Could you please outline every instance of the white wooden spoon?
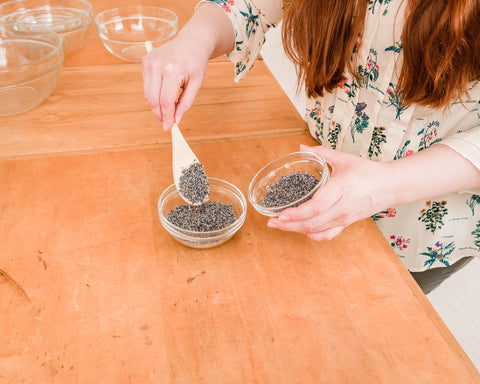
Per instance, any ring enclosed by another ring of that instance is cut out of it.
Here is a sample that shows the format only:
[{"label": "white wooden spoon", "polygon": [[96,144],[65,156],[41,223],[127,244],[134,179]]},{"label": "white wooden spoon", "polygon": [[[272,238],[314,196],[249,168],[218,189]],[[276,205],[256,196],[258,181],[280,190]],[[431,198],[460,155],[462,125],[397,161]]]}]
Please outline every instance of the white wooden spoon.
[{"label": "white wooden spoon", "polygon": [[[181,133],[178,126],[175,122],[171,129],[172,147],[172,166],[174,183],[178,192],[187,203],[197,205],[208,200],[209,193],[208,188],[209,188],[207,176],[203,169],[203,167]],[[198,186],[203,187],[203,193],[199,196],[203,196],[203,200],[199,200],[198,192],[194,190]],[[146,41],[145,46],[147,53],[152,51],[153,47],[150,41]],[[189,172],[194,164],[198,164],[195,172]],[[201,165],[201,172],[198,171],[198,165]],[[186,175],[190,177],[183,177]],[[207,190],[205,194],[205,187]]]}]

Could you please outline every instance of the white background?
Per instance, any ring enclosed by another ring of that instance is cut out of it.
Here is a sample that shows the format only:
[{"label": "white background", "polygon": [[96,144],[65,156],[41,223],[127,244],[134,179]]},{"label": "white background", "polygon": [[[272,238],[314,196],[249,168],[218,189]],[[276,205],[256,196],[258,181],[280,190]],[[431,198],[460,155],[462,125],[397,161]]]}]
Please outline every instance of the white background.
[{"label": "white background", "polygon": [[[480,370],[480,259],[476,258],[464,268],[445,281],[442,285],[427,296],[430,301],[476,367]],[[285,55],[282,46],[280,28],[276,28],[267,32],[267,40],[261,52],[263,59],[303,118],[305,111],[305,97],[303,92],[296,94],[296,83],[297,79],[295,68]]]}]

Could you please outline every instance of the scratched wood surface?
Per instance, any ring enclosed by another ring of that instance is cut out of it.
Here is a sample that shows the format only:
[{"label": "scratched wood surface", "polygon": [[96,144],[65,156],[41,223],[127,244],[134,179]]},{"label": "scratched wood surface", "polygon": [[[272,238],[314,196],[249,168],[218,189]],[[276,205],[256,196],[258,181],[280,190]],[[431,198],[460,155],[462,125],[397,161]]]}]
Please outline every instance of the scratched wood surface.
[{"label": "scratched wood surface", "polygon": [[[0,161],[0,239],[0,375],[2,383],[219,383],[400,383],[422,382],[479,383],[479,374],[370,219],[351,226],[333,241],[313,242],[300,235],[266,228],[266,220],[249,206],[245,225],[230,241],[219,247],[206,250],[191,250],[172,239],[159,223],[156,205],[160,194],[171,182],[170,147],[117,152],[8,161]],[[192,146],[210,175],[231,181],[247,194],[248,183],[260,166],[280,155],[296,150],[299,143],[314,144],[306,133],[284,137],[200,143]]]},{"label": "scratched wood surface", "polygon": [[[15,116],[0,118],[0,159],[54,155],[66,153],[128,149],[128,148],[170,145],[171,135],[163,131],[161,123],[155,118],[143,96],[143,86],[140,64],[64,68],[59,85],[46,102],[31,111]],[[182,119],[180,126],[185,137],[189,142],[244,137],[279,135],[306,131],[306,125],[263,62],[259,61],[246,79],[238,84],[233,81],[233,65],[228,62],[210,62],[206,78],[192,108]]]}]

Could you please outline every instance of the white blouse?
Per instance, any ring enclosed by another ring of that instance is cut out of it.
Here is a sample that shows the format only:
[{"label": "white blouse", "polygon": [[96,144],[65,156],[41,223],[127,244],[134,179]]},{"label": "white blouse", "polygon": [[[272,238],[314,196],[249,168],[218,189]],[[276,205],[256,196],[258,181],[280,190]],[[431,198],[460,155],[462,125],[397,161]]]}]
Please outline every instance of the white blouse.
[{"label": "white blouse", "polygon": [[[376,161],[385,162],[404,157],[440,142],[451,147],[480,169],[480,81],[472,82],[468,95],[462,101],[454,100],[447,111],[414,105],[403,108],[394,92],[402,63],[402,50],[401,35],[405,1],[397,0],[370,0],[358,58],[358,72],[362,80],[358,83],[346,72],[347,80],[339,85],[334,91],[314,99],[307,99],[305,119],[311,134],[320,144]],[[410,271],[422,271],[431,268],[449,266],[462,257],[480,255],[480,204],[480,197],[477,191],[465,191],[389,208],[372,217],[388,241]],[[228,55],[235,65],[235,80],[241,80],[253,65],[263,44],[266,31],[280,22],[283,13],[282,0],[202,0],[218,4],[230,18],[235,30],[235,49]]]}]

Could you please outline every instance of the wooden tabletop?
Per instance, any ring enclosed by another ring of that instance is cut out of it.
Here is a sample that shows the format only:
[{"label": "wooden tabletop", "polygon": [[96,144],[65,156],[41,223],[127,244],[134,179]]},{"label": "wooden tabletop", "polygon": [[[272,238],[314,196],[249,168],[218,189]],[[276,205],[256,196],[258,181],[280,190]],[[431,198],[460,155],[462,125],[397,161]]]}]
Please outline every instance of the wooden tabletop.
[{"label": "wooden tabletop", "polygon": [[[9,128],[0,130],[0,159],[54,155],[65,153],[98,151],[170,145],[170,135],[163,131],[161,122],[156,119],[143,97],[143,84],[140,64],[69,67],[62,69],[61,80],[53,94],[39,107],[26,113],[0,119],[0,126]],[[306,132],[305,124],[262,61],[255,63],[255,69],[247,79],[238,84],[233,81],[233,65],[228,62],[212,62],[202,87],[190,112],[184,115],[180,124],[183,134],[190,143],[202,140],[229,139]]]},{"label": "wooden tabletop", "polygon": [[[140,65],[108,62],[98,55],[99,63],[88,62],[64,67],[58,87],[45,103],[25,114],[0,119],[0,383],[143,383],[307,383],[480,383],[480,375],[372,221],[367,219],[350,226],[332,241],[314,242],[299,234],[283,232],[266,227],[266,219],[248,205],[246,223],[232,239],[219,247],[202,250],[189,249],[172,239],[158,221],[157,202],[162,191],[172,183],[170,134],[164,132],[143,99]],[[209,63],[208,74],[192,110],[183,117],[180,128],[210,175],[236,184],[246,196],[250,180],[261,166],[278,156],[297,150],[300,143],[314,145],[305,125],[261,60],[243,83],[234,84],[231,64],[223,60]]]},{"label": "wooden tabletop", "polygon": [[[171,182],[170,147],[4,161],[0,162],[1,208],[0,223],[0,322],[2,329],[0,348],[0,375],[5,382],[66,383],[388,383],[426,382],[479,383],[479,374],[372,222],[367,220],[352,225],[331,241],[314,242],[301,235],[266,228],[266,220],[249,206],[245,225],[230,241],[217,248],[195,250],[176,243],[160,225],[156,206],[159,195]],[[313,143],[305,134],[272,138],[216,141],[192,146],[210,174],[236,184],[245,194],[256,168],[276,156],[296,150],[299,143]]]}]

